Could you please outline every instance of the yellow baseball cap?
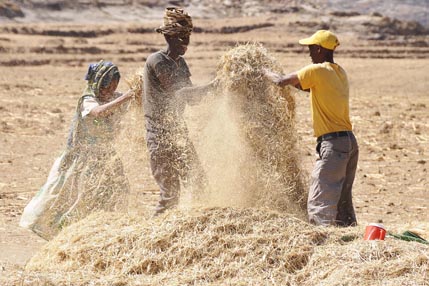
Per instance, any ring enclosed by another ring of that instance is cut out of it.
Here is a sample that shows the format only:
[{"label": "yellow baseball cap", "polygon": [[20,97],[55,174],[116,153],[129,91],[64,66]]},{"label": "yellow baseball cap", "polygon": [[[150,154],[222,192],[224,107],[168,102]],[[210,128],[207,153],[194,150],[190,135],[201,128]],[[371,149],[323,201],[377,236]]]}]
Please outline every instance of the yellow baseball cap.
[{"label": "yellow baseball cap", "polygon": [[318,30],[318,31],[311,36],[311,37],[299,40],[299,44],[304,45],[319,45],[323,47],[324,48],[331,50],[335,50],[336,47],[340,45],[339,41],[335,34],[327,30]]}]

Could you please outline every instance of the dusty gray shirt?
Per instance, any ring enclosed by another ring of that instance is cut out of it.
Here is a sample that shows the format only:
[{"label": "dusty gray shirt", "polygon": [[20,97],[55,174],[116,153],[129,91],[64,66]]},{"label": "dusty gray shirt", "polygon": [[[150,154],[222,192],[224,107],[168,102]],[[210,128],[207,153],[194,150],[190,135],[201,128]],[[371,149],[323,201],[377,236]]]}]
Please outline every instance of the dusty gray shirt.
[{"label": "dusty gray shirt", "polygon": [[178,99],[175,94],[179,89],[192,85],[190,78],[191,74],[185,60],[181,56],[176,62],[172,59],[163,51],[159,51],[150,55],[146,61],[144,68],[144,75],[143,107],[145,116],[146,130],[157,133],[161,131],[173,131],[184,124],[183,114],[186,103]]}]

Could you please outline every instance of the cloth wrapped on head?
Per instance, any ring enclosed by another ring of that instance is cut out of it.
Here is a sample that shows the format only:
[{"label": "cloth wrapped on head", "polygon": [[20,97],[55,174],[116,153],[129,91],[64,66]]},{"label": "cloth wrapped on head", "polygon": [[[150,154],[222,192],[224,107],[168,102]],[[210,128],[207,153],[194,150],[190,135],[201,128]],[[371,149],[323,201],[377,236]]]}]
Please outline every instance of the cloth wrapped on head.
[{"label": "cloth wrapped on head", "polygon": [[113,79],[120,80],[120,73],[118,67],[112,63],[108,61],[101,60],[100,62],[96,63],[90,64],[85,78],[88,82],[87,88],[85,92],[90,94],[94,94],[97,98],[100,88],[106,88],[110,84]]},{"label": "cloth wrapped on head", "polygon": [[189,36],[193,29],[192,19],[183,9],[174,7],[167,7],[165,11],[164,20],[164,25],[156,29],[156,32],[166,35],[171,36]]}]

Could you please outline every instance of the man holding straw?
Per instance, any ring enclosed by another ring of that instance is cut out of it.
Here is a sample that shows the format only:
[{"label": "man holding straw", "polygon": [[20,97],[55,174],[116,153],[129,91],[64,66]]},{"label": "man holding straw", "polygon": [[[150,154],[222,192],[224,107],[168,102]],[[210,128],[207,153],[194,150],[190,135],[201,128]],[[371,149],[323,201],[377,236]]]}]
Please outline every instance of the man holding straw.
[{"label": "man holding straw", "polygon": [[181,183],[191,188],[194,195],[200,195],[206,187],[206,177],[198,158],[194,147],[188,136],[188,130],[183,115],[186,104],[198,103],[202,95],[214,88],[214,82],[202,87],[193,87],[190,78],[191,74],[184,57],[188,47],[193,26],[191,17],[180,8],[170,7],[165,9],[164,24],[155,30],[164,36],[166,43],[166,48],[150,55],[145,63],[143,77],[144,81],[143,98],[143,105],[147,135],[146,139],[150,157],[151,172],[160,188],[160,200],[156,210],[157,215],[178,204]]},{"label": "man holding straw", "polygon": [[333,56],[335,48],[339,45],[338,38],[332,32],[325,30],[319,30],[310,37],[300,40],[299,44],[308,46],[311,59],[313,63],[296,72],[284,76],[265,69],[265,75],[276,84],[280,86],[292,85],[304,90],[310,90],[311,106],[314,134],[317,139],[317,148],[318,157],[312,174],[308,202],[308,213],[310,222],[319,225],[353,226],[357,224],[352,199],[352,188],[356,171],[359,151],[356,139],[352,131],[352,126],[349,116],[349,85],[346,73],[343,68],[334,62]]}]

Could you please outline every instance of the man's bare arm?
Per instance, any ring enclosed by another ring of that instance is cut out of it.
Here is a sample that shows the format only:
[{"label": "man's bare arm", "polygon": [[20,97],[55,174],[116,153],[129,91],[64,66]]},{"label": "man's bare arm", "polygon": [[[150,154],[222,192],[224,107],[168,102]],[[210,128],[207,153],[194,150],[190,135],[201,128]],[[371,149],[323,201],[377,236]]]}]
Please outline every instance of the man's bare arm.
[{"label": "man's bare arm", "polygon": [[300,89],[302,89],[296,72],[293,72],[287,75],[282,75],[271,71],[267,69],[264,69],[264,75],[275,84],[281,87],[285,87],[286,85],[290,85]]},{"label": "man's bare arm", "polygon": [[218,84],[218,82],[216,79],[205,85],[197,86],[195,86],[185,87],[176,92],[176,96],[180,98],[180,100],[182,100],[186,102],[191,104],[194,103],[199,102],[203,96],[207,94],[207,93],[216,89]]}]

